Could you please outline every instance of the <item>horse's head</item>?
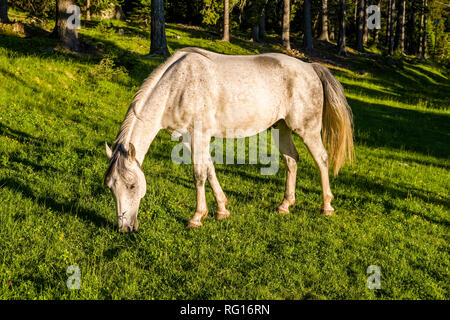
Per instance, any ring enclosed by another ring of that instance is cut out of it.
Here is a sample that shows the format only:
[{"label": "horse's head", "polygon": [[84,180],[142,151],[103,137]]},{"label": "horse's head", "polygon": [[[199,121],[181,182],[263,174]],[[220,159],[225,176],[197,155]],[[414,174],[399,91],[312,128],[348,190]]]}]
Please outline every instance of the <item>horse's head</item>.
[{"label": "horse's head", "polygon": [[138,221],[137,217],[140,201],[146,192],[146,182],[144,174],[140,165],[135,157],[136,152],[134,146],[130,143],[127,149],[121,144],[116,145],[113,152],[105,142],[107,157],[111,160],[105,175],[104,181],[111,191],[115,200],[118,219],[118,226],[121,231],[130,232],[138,229]]}]

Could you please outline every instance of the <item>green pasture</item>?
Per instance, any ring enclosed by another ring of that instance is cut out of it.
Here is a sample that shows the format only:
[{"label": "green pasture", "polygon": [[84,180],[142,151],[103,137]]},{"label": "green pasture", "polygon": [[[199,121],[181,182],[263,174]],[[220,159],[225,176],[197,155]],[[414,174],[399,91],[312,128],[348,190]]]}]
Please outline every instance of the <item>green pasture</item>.
[{"label": "green pasture", "polygon": [[[281,158],[279,174],[268,176],[260,175],[260,165],[216,165],[217,174],[229,201],[230,219],[215,221],[216,204],[209,186],[206,195],[210,213],[202,228],[192,230],[185,228],[195,209],[195,190],[191,165],[175,165],[169,157],[174,144],[167,133],[159,132],[143,164],[147,180],[147,192],[139,211],[140,229],[135,234],[118,233],[113,198],[101,181],[108,164],[103,144],[113,142],[133,96],[142,82],[164,59],[144,56],[149,52],[148,32],[139,27],[120,22],[93,22],[80,29],[81,38],[91,47],[91,52],[77,55],[53,49],[57,43],[47,37],[45,28],[28,37],[6,32],[0,35],[0,299],[449,299],[450,139],[450,74],[445,68],[410,57],[390,59],[377,54],[339,58],[328,53],[326,64],[343,84],[354,114],[357,163],[343,168],[337,177],[330,176],[336,214],[330,217],[320,216],[321,190],[319,173],[299,138],[294,137],[300,156],[297,181],[296,204],[288,215],[277,214],[276,208],[283,199],[285,174]],[[228,54],[250,54],[279,50],[276,44],[261,45],[235,38],[231,44],[222,43],[217,35],[169,23],[167,33],[170,51],[186,46],[196,46]],[[381,268],[381,290],[368,289],[366,268],[375,264]],[[81,272],[81,290],[69,290],[66,285],[69,265],[78,265]],[[120,27],[125,31],[123,36],[116,33]]]}]

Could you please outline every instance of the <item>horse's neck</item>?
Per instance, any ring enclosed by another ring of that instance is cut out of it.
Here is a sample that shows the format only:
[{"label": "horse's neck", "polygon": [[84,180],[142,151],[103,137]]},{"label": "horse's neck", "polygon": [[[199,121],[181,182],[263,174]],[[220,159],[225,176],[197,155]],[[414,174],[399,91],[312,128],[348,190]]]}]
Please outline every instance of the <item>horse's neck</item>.
[{"label": "horse's neck", "polygon": [[124,133],[121,138],[126,144],[132,143],[136,150],[136,160],[141,164],[154,138],[161,128],[161,120],[163,116],[168,91],[163,89],[154,93],[155,85],[170,64],[181,55],[175,54],[154,71],[144,83],[136,94],[121,129]]},{"label": "horse's neck", "polygon": [[[160,130],[159,121],[156,121],[156,119],[150,118],[145,120],[134,115],[133,115],[129,126],[124,133],[124,138],[122,142],[128,150],[128,148],[130,143],[134,145],[136,152],[136,159],[141,165],[150,146],[155,137]],[[126,121],[130,119],[126,119]]]}]

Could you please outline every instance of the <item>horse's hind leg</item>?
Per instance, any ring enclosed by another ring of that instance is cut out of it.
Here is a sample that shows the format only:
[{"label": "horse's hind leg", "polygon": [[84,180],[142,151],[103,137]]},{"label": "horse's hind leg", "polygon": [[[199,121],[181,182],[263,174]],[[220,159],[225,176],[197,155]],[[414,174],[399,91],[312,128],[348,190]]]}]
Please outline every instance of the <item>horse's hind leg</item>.
[{"label": "horse's hind leg", "polygon": [[219,220],[227,218],[230,214],[226,207],[228,202],[226,197],[220,185],[216,175],[214,166],[212,162],[211,158],[209,158],[207,177],[213,191],[214,196],[217,202],[218,208],[217,215],[216,213],[216,218]]},{"label": "horse's hind leg", "polygon": [[288,127],[284,121],[281,121],[275,128],[279,130],[279,138],[278,147],[283,156],[283,158],[286,164],[286,187],[285,192],[284,199],[282,203],[278,208],[278,212],[283,213],[289,213],[289,206],[294,205],[295,201],[296,176],[297,172],[297,163],[299,156],[293,141],[291,129]]},{"label": "horse's hind leg", "polygon": [[334,197],[331,191],[330,186],[328,172],[328,155],[321,138],[320,132],[312,134],[304,134],[302,138],[304,142],[311,154],[314,159],[316,164],[320,170],[323,195],[323,201],[322,212],[326,215],[332,215],[334,211],[331,205],[331,201],[332,201]]}]

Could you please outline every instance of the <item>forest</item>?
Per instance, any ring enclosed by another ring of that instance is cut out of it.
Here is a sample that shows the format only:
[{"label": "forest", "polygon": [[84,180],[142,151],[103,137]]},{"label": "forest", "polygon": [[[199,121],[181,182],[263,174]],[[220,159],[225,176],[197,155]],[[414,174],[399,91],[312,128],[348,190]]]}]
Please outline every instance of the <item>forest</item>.
[{"label": "forest", "polygon": [[[147,300],[175,299],[336,300],[449,300],[450,150],[450,85],[449,2],[445,0],[29,0],[0,0],[0,300],[142,299]],[[184,47],[196,47],[227,55],[247,56],[268,53],[281,53],[305,62],[324,65],[342,85],[353,116],[355,163],[343,166],[336,177],[329,173],[335,211],[333,216],[320,215],[322,199],[321,177],[312,156],[299,136],[293,134],[293,143],[298,151],[296,201],[287,215],[276,211],[283,198],[288,167],[280,160],[279,171],[272,175],[261,175],[262,164],[215,164],[215,171],[228,200],[229,218],[221,220],[213,218],[218,209],[209,183],[206,189],[206,201],[210,210],[201,228],[185,228],[196,207],[193,165],[171,162],[171,152],[178,143],[165,131],[158,132],[141,166],[146,179],[146,193],[139,206],[139,231],[119,233],[116,205],[104,181],[109,162],[104,143],[113,144],[135,94],[150,74]],[[369,286],[373,270],[379,270],[379,286]]]},{"label": "forest", "polygon": [[[22,10],[38,21],[42,19],[56,19],[60,10],[65,11],[68,6],[76,4],[80,7],[83,18],[88,21],[92,18],[106,16],[129,20],[134,23],[149,25],[153,19],[202,27],[211,32],[221,33],[224,41],[229,41],[230,34],[246,39],[251,39],[256,42],[273,41],[273,35],[281,36],[281,45],[291,51],[291,39],[294,43],[292,49],[313,50],[313,39],[336,43],[339,54],[346,55],[346,46],[351,46],[361,53],[365,53],[365,48],[371,47],[391,55],[413,55],[424,59],[428,58],[446,60],[450,59],[449,26],[450,5],[446,1],[428,0],[359,0],[355,1],[341,0],[224,0],[172,0],[162,1],[140,0],[99,0],[59,1],[63,5],[57,8],[57,0],[8,0],[2,0],[1,22],[9,22],[7,11],[8,5]],[[379,13],[379,25],[369,26],[369,15]],[[378,11],[374,9],[368,10],[372,6],[376,6]],[[155,13],[161,12],[159,18]]]}]

